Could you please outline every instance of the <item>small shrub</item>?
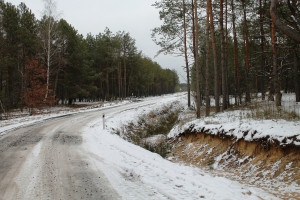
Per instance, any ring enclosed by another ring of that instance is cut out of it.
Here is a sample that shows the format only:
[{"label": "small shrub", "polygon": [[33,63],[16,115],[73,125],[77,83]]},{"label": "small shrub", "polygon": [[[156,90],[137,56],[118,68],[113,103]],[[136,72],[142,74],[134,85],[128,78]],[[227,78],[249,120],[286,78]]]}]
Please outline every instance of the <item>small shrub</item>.
[{"label": "small shrub", "polygon": [[157,145],[143,144],[142,147],[154,153],[156,153],[160,155],[164,158],[166,158],[169,153],[171,152],[172,146],[170,144],[166,143],[162,143]]},{"label": "small shrub", "polygon": [[146,144],[142,141],[149,137],[162,134],[164,135],[168,134],[178,120],[181,108],[177,108],[172,105],[165,106],[161,109],[157,111],[152,111],[145,115],[141,116],[136,124],[132,123],[132,122],[124,126],[123,130],[114,130],[115,133],[122,136],[126,140],[142,147],[148,150],[159,154],[165,158],[170,151],[171,147],[168,143],[164,142],[154,145]]},{"label": "small shrub", "polygon": [[213,157],[209,157],[211,158],[208,158],[207,163],[207,165],[211,171],[212,170],[214,169],[213,166],[215,162],[215,158]]},{"label": "small shrub", "polygon": [[215,162],[215,161],[214,157],[210,157],[207,161],[207,165],[210,166],[212,166]]}]

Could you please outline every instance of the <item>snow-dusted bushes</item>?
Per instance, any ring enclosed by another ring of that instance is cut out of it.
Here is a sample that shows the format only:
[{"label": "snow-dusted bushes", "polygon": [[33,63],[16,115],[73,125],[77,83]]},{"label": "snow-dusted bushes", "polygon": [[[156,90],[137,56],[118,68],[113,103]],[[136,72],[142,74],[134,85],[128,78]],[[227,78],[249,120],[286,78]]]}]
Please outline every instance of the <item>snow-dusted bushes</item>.
[{"label": "snow-dusted bushes", "polygon": [[178,120],[179,114],[183,107],[179,106],[179,102],[175,102],[175,103],[163,106],[162,108],[151,111],[150,112],[139,117],[139,119],[135,122],[131,122],[119,129],[114,132],[119,135],[120,135],[125,139],[144,148],[148,150],[159,154],[165,158],[171,147],[166,140],[166,136],[170,131]]}]

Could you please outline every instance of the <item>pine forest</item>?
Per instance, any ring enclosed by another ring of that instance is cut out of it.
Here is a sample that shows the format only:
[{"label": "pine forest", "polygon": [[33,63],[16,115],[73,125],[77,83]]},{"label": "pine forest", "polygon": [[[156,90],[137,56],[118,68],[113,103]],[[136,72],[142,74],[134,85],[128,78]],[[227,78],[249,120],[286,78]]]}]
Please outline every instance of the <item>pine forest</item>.
[{"label": "pine forest", "polygon": [[[153,34],[154,41],[161,47],[161,52],[181,56],[185,59],[185,67],[189,99],[188,106],[192,105],[190,96],[194,96],[196,100],[197,116],[200,117],[200,106],[206,107],[206,116],[210,114],[210,97],[214,98],[216,112],[227,109],[230,105],[238,105],[250,103],[253,96],[259,94],[263,100],[274,101],[277,107],[281,106],[282,92],[291,92],[296,94],[296,102],[300,102],[299,76],[300,66],[300,1],[294,0],[281,1],[277,0],[213,0],[162,0],[156,2],[154,6],[159,10],[163,25],[154,29]],[[230,101],[229,96],[234,97],[234,101]],[[189,90],[193,91],[191,95]]]},{"label": "pine forest", "polygon": [[39,20],[25,4],[21,3],[17,6],[2,1],[0,3],[0,105],[1,113],[17,108],[21,109],[26,108],[30,109],[59,104],[71,104],[75,101],[99,101],[121,99],[132,96],[139,96],[159,95],[174,92],[179,81],[177,73],[173,70],[165,69],[138,50],[135,43],[135,39],[131,37],[129,33],[122,31],[113,34],[107,27],[104,32],[97,35],[88,34],[85,38],[74,27],[65,20],[54,15],[53,0],[46,1],[44,16]]}]

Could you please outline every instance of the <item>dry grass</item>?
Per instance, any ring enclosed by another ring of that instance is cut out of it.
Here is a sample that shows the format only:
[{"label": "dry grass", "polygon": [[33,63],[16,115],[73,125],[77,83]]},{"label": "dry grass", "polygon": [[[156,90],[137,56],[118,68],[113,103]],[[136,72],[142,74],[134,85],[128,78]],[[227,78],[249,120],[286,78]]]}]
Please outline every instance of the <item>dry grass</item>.
[{"label": "dry grass", "polygon": [[147,114],[140,116],[136,123],[129,123],[121,128],[123,129],[116,130],[115,133],[122,136],[125,139],[148,150],[160,154],[163,158],[170,152],[171,146],[165,141],[156,143],[155,145],[146,143],[144,139],[157,135],[167,135],[173,127],[178,121],[179,114],[182,108],[176,108],[172,103],[171,105],[165,106],[159,110],[152,111]]}]

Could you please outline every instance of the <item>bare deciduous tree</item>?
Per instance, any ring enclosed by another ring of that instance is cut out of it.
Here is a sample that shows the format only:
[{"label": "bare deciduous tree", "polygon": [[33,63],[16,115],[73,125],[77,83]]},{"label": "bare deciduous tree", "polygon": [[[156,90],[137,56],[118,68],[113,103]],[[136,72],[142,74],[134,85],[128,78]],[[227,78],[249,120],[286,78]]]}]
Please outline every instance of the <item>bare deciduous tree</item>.
[{"label": "bare deciduous tree", "polygon": [[56,2],[52,0],[43,0],[44,2],[44,17],[45,23],[43,27],[45,34],[43,34],[42,42],[45,56],[45,63],[47,70],[47,79],[45,99],[47,99],[49,93],[50,77],[50,70],[53,54],[54,56],[55,52],[53,49],[54,36],[56,33],[56,16],[57,18],[56,9]]}]

